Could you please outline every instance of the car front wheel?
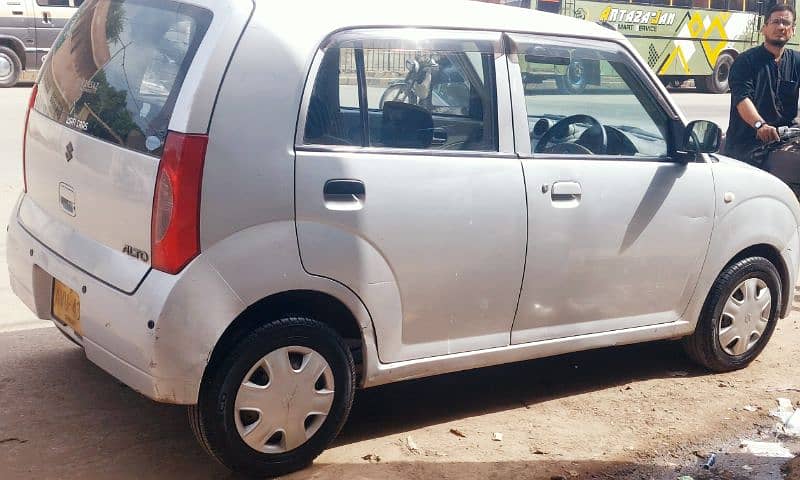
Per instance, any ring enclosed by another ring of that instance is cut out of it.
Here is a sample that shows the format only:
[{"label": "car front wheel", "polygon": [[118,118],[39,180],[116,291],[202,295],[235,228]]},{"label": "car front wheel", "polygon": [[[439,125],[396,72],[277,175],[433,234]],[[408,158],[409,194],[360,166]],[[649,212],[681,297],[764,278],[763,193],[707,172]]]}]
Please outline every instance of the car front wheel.
[{"label": "car front wheel", "polygon": [[782,296],[780,278],[775,266],[764,257],[749,257],[728,265],[717,278],[707,298],[694,333],[683,340],[684,349],[693,360],[713,371],[724,372],[743,368],[755,359],[765,347],[775,328]]},{"label": "car front wheel", "polygon": [[231,470],[257,476],[278,476],[306,467],[326,448],[344,425],[352,404],[355,387],[354,365],[351,353],[337,333],[322,323],[309,318],[284,318],[258,328],[234,346],[225,358],[210,367],[201,387],[198,404],[189,407],[189,419],[197,439],[208,452]]}]

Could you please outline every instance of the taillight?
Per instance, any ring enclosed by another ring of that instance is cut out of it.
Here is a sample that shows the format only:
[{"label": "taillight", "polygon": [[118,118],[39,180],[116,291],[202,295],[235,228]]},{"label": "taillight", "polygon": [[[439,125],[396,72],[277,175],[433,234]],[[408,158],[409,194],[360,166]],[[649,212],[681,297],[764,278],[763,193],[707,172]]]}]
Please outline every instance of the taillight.
[{"label": "taillight", "polygon": [[23,184],[24,192],[27,192],[26,158],[26,148],[28,124],[31,110],[33,109],[38,91],[38,84],[34,84],[31,90],[27,109],[25,119],[23,135],[22,161],[23,177]]},{"label": "taillight", "polygon": [[208,139],[207,135],[197,135],[169,132],[166,138],[162,157],[159,164],[154,198],[151,225],[151,255],[152,267],[166,273],[175,274],[181,271],[200,251],[200,201],[204,160]]}]

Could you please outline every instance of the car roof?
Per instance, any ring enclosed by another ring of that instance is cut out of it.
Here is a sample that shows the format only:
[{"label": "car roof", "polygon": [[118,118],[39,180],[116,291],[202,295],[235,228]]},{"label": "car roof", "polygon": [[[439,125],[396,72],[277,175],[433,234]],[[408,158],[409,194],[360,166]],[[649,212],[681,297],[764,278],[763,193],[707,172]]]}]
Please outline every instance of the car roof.
[{"label": "car roof", "polygon": [[304,58],[311,50],[312,54],[325,38],[336,31],[359,28],[404,27],[480,30],[561,35],[620,40],[624,38],[620,33],[593,23],[561,15],[521,8],[466,0],[340,0],[325,2],[285,2],[276,10],[273,0],[255,0],[256,6],[253,20],[277,35],[285,44],[284,49]]}]

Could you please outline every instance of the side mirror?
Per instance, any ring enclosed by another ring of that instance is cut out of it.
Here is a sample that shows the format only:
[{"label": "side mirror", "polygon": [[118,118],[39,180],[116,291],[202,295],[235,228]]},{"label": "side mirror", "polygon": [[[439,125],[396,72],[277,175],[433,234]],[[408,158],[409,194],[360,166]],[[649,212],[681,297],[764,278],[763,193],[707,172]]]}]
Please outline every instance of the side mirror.
[{"label": "side mirror", "polygon": [[714,153],[718,151],[720,147],[722,138],[722,131],[719,126],[713,122],[704,120],[691,121],[686,127],[678,150],[691,153]]}]

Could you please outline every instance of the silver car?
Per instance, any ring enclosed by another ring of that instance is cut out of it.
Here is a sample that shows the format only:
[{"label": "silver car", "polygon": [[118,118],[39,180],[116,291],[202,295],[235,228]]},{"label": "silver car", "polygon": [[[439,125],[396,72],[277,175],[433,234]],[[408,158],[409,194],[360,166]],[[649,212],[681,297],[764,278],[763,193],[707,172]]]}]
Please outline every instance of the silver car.
[{"label": "silver car", "polygon": [[[779,319],[788,315],[798,268],[800,205],[786,186],[766,173],[716,154],[721,131],[709,121],[686,122],[658,80],[622,35],[601,26],[560,16],[474,2],[408,0],[402,9],[380,1],[315,2],[313,16],[304,2],[290,2],[277,9],[268,1],[86,0],[56,41],[31,95],[24,145],[25,190],[13,212],[8,231],[8,261],[13,290],[40,318],[50,319],[100,367],[152,400],[187,405],[194,433],[209,453],[233,470],[275,476],[307,466],[334,439],[348,417],[356,388],[605,346],[663,339],[682,339],[691,358],[717,373],[745,367],[764,349]],[[568,88],[575,73],[580,71],[582,88]]]}]

